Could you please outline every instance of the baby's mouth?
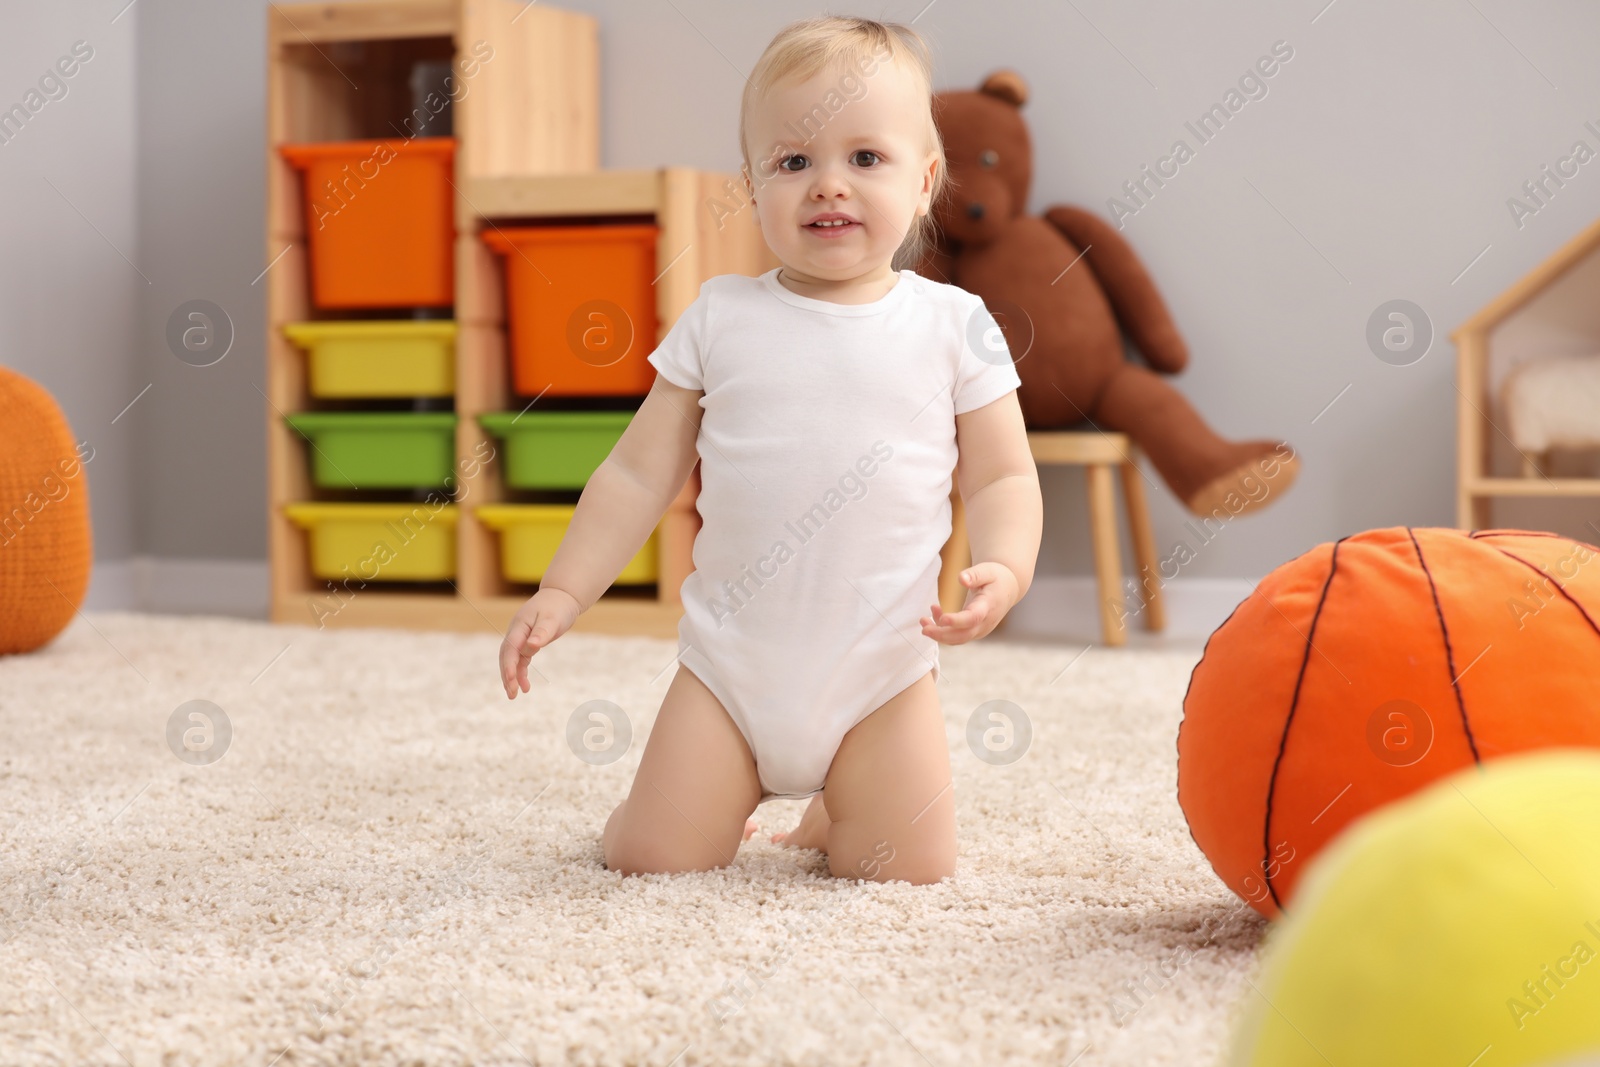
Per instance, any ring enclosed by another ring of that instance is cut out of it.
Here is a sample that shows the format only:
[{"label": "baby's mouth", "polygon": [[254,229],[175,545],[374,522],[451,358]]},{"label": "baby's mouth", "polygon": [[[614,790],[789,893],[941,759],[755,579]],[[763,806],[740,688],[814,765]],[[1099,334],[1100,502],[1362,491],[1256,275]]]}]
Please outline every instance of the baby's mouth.
[{"label": "baby's mouth", "polygon": [[862,224],[854,220],[841,218],[840,219],[822,220],[806,224],[802,227],[820,236],[829,237],[837,236],[860,229]]}]

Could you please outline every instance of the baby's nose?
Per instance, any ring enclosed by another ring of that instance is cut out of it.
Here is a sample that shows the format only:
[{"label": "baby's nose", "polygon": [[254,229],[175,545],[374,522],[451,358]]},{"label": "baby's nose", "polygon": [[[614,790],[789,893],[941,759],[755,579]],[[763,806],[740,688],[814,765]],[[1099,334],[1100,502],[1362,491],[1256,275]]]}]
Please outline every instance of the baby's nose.
[{"label": "baby's nose", "polygon": [[974,202],[968,206],[967,211],[968,216],[974,220],[981,219],[984,214],[984,207],[982,203]]}]

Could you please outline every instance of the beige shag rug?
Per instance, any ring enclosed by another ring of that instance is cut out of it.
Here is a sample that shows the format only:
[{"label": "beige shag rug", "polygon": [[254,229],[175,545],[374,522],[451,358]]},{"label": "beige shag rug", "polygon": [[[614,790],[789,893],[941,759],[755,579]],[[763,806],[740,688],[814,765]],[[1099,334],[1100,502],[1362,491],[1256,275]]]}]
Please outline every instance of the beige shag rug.
[{"label": "beige shag rug", "polygon": [[[827,876],[823,858],[766,844],[765,832],[792,824],[801,802],[772,802],[757,810],[765,831],[726,869],[698,875],[620,878],[601,867],[602,821],[627,789],[671,670],[675,642],[570,634],[536,657],[535,689],[509,703],[495,678],[498,635],[307,629],[231,619],[88,613],[39,653],[0,658],[0,909],[0,1064],[180,1065],[694,1064],[964,1064],[1189,1065],[1214,1063],[1251,974],[1264,925],[1220,884],[1189,837],[1175,798],[1175,736],[1194,652],[1093,650],[993,641],[943,650],[943,699],[955,772],[960,851],[957,877],[934,887],[848,883]],[[633,729],[632,745],[616,763],[592,766],[568,748],[567,720],[577,706],[598,698],[621,706]],[[1033,727],[1029,750],[1010,766],[978,760],[966,741],[969,714],[992,699],[1016,703]],[[209,724],[176,709],[199,699],[223,709]]]}]

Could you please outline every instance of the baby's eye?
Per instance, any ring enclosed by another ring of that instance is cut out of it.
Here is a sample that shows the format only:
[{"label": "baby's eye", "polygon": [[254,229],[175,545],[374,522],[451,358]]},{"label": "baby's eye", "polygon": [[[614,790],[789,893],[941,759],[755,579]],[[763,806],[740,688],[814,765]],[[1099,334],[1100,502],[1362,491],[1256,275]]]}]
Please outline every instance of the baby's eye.
[{"label": "baby's eye", "polygon": [[[858,165],[865,167],[870,167],[878,161],[878,154],[871,150],[859,150],[852,155],[852,159],[856,161]],[[859,162],[861,156],[866,156],[871,158],[866,162]]]},{"label": "baby's eye", "polygon": [[779,169],[793,172],[803,168],[803,166],[797,167],[790,167],[789,164],[797,160],[803,164],[807,163],[806,156],[795,154],[784,157],[778,164]]}]

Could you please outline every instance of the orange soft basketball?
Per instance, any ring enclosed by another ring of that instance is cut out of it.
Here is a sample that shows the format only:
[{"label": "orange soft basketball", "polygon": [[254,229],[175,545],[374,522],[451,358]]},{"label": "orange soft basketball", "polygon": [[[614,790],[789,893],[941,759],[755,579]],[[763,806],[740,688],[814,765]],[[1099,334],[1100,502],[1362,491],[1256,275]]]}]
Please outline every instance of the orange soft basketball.
[{"label": "orange soft basketball", "polygon": [[1465,766],[1514,752],[1562,746],[1600,747],[1600,549],[1546,532],[1391,528],[1357,534],[1314,549],[1271,572],[1211,636],[1192,674],[1178,736],[1178,798],[1194,839],[1222,880],[1268,918],[1279,915],[1314,855],[1350,822]]},{"label": "orange soft basketball", "polygon": [[0,366],[0,654],[30,651],[50,641],[71,621],[86,592],[91,568],[91,536],[84,464],[92,455],[92,450],[78,451],[65,417],[53,397],[40,384]]}]

